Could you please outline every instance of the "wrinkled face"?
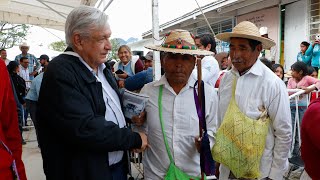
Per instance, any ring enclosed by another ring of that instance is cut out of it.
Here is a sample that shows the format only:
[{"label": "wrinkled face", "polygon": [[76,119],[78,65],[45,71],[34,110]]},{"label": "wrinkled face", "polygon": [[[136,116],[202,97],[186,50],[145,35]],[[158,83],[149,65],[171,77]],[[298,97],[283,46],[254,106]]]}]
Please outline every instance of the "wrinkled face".
[{"label": "wrinkled face", "polygon": [[29,48],[30,47],[25,46],[21,46],[21,48],[20,48],[22,52],[22,54],[26,54],[28,52]]},{"label": "wrinkled face", "polygon": [[262,49],[262,45],[261,44],[256,46],[256,47],[252,52],[252,50],[249,44],[249,40],[248,39],[240,38],[231,38],[229,48],[230,46],[230,53],[231,61],[234,67],[241,73],[251,68],[256,61]]},{"label": "wrinkled face", "polygon": [[302,53],[305,53],[306,49],[307,51],[307,46],[306,46],[302,44],[300,44],[300,49]]},{"label": "wrinkled face", "polygon": [[172,86],[176,84],[180,84],[184,85],[187,83],[190,76],[195,65],[195,57],[191,55],[183,54],[185,55],[180,54],[166,53],[163,60],[163,65],[166,77],[170,85]]},{"label": "wrinkled face", "polygon": [[0,54],[2,59],[6,59],[7,57],[7,52],[4,50],[0,52],[2,53]]},{"label": "wrinkled face", "polygon": [[144,69],[148,69],[148,68],[153,66],[153,61],[151,60],[145,60],[144,63]]},{"label": "wrinkled face", "polygon": [[283,78],[284,74],[284,73],[281,67],[277,67],[275,71],[275,73],[281,80]]},{"label": "wrinkled face", "polygon": [[28,59],[24,59],[22,60],[24,61],[20,62],[21,66],[25,67],[23,68],[28,68],[29,62],[29,60]]},{"label": "wrinkled face", "polygon": [[122,63],[125,65],[131,60],[132,56],[131,52],[127,49],[128,48],[123,47],[121,48],[120,48],[118,52],[118,56]]},{"label": "wrinkled face", "polygon": [[111,44],[110,40],[111,32],[110,28],[107,25],[106,27],[99,29],[92,29],[91,33],[90,33],[89,37],[85,37],[81,38],[81,42],[79,52],[80,50],[80,56],[90,65],[98,66],[103,63],[106,62],[106,57],[108,54],[109,50],[111,50]]}]

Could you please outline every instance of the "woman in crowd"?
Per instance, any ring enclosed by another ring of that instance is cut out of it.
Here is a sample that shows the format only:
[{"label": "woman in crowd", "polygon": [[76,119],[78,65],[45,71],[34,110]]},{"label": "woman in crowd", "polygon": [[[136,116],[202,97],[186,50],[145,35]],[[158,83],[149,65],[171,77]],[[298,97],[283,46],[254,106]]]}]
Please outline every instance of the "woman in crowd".
[{"label": "woman in crowd", "polygon": [[[301,125],[302,118],[307,108],[307,104],[308,100],[306,94],[308,94],[312,91],[320,88],[320,80],[317,79],[307,75],[308,71],[307,66],[304,62],[298,61],[291,66],[292,74],[292,78],[289,79],[287,87],[289,89],[301,89],[305,90],[305,94],[301,95],[299,98],[298,104],[299,124]],[[296,108],[295,99],[292,99],[290,103],[291,111],[292,123],[292,127],[293,129],[295,124],[295,120]],[[295,157],[299,157],[299,148],[298,137],[297,132],[293,143],[295,144],[292,156]],[[311,88],[308,88],[309,86],[315,84],[315,87]]]},{"label": "woman in crowd", "polygon": [[26,95],[26,84],[24,79],[18,75],[18,74],[20,70],[18,62],[14,61],[12,61],[8,64],[7,68],[9,72],[9,74],[11,78],[15,88],[20,104],[24,105],[25,107],[25,99],[24,99]]},{"label": "woman in crowd", "polygon": [[272,67],[273,70],[276,75],[281,79],[282,79],[283,82],[284,80],[284,69],[282,65],[280,64],[273,64]]},{"label": "woman in crowd", "polygon": [[119,88],[123,88],[124,86],[124,80],[127,78],[132,76],[137,73],[142,71],[144,67],[143,63],[139,58],[138,56],[132,56],[132,53],[130,47],[126,45],[123,45],[119,47],[118,52],[118,56],[120,60],[120,61],[114,64],[114,71],[116,75],[116,77],[118,81]]},{"label": "woman in crowd", "polygon": [[[198,56],[198,58],[201,58],[202,78],[203,81],[214,87],[218,78],[219,78],[219,74],[220,70],[218,61],[216,60],[214,56],[204,56]],[[208,34],[203,34],[195,37],[195,42],[198,49],[206,50],[209,51],[214,52],[214,55],[217,53],[216,50],[216,44],[215,39],[212,35]],[[195,68],[192,73],[191,76],[196,80],[198,79],[197,74],[197,69]]]},{"label": "woman in crowd", "polygon": [[308,65],[309,66],[311,65],[311,61],[312,55],[311,51],[308,51],[308,54],[306,53],[308,48],[309,48],[310,44],[308,42],[304,41],[302,43],[301,41],[300,47],[300,51],[297,56],[297,61],[301,61]]}]

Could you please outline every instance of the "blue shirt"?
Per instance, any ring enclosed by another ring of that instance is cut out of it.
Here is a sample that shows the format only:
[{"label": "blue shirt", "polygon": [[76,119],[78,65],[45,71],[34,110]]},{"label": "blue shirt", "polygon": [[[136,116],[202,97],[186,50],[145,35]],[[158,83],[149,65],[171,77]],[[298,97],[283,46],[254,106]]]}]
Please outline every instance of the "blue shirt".
[{"label": "blue shirt", "polygon": [[118,69],[120,69],[126,72],[128,75],[130,77],[134,75],[134,71],[133,73],[131,66],[132,61],[131,60],[125,65],[122,64],[124,63],[120,63]]},{"label": "blue shirt", "polygon": [[31,86],[27,94],[26,99],[33,101],[38,101],[39,94],[42,81],[43,77],[43,74],[45,73],[41,73],[37,76],[36,77],[32,82]]}]

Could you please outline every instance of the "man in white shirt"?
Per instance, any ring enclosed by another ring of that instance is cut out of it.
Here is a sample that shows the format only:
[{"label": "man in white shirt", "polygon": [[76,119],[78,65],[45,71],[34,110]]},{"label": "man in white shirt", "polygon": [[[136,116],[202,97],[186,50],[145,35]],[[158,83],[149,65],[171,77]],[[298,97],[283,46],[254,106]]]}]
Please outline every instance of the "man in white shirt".
[{"label": "man in white shirt", "polygon": [[[286,88],[283,82],[259,60],[257,60],[260,53],[263,48],[270,48],[276,44],[271,40],[260,36],[258,28],[250,22],[246,21],[240,23],[234,28],[232,32],[219,34],[216,36],[219,40],[230,42],[230,54],[233,66],[231,71],[225,73],[220,85],[219,92],[219,106],[218,123],[220,127],[227,115],[229,104],[232,97],[232,84],[236,78],[235,93],[235,100],[238,107],[245,116],[254,120],[258,120],[261,113],[261,109],[266,109],[270,120],[266,137],[266,141],[263,153],[260,162],[260,175],[257,179],[277,179],[282,180],[284,173],[288,167],[288,158],[291,141],[291,124],[290,109],[288,95]],[[230,168],[223,164],[220,165],[220,179],[225,180],[229,179],[244,178],[242,177],[235,177]],[[218,141],[217,137],[215,147]],[[212,156],[215,157],[215,152]]]},{"label": "man in white shirt", "polygon": [[[262,50],[259,57],[263,57],[274,63],[275,63],[277,50],[277,46],[275,44],[275,46],[268,48],[266,48],[262,49]],[[259,30],[260,34],[262,37],[269,38],[268,35],[268,28],[266,27],[261,27]]]},{"label": "man in white shirt", "polygon": [[[173,30],[161,46],[147,46],[147,48],[164,52],[163,62],[163,66],[165,73],[160,80],[145,85],[140,93],[149,96],[149,100],[146,105],[146,119],[141,129],[146,132],[150,146],[145,152],[143,160],[144,168],[144,178],[153,180],[164,179],[170,164],[170,160],[164,140],[164,136],[166,137],[169,149],[175,165],[187,175],[200,177],[200,156],[196,146],[199,142],[197,137],[199,137],[199,120],[195,103],[194,88],[196,81],[190,76],[195,65],[196,55],[209,55],[213,52],[202,50],[198,50],[193,39],[188,31],[180,30]],[[217,100],[217,93],[212,86],[204,84],[205,100],[205,118],[207,126],[207,130],[212,146],[213,138],[216,128]],[[164,135],[160,124],[159,112],[161,106],[164,125],[164,129]],[[158,104],[158,99],[161,87],[163,89],[162,94],[161,105]],[[171,42],[171,48],[167,47]],[[185,49],[179,48],[180,47],[185,47]]]},{"label": "man in white shirt", "polygon": [[20,67],[19,76],[22,77],[26,82],[26,87],[27,91],[29,89],[31,85],[29,73],[29,68],[28,70],[29,64],[29,59],[26,57],[22,57],[20,58],[20,62],[19,69]]}]

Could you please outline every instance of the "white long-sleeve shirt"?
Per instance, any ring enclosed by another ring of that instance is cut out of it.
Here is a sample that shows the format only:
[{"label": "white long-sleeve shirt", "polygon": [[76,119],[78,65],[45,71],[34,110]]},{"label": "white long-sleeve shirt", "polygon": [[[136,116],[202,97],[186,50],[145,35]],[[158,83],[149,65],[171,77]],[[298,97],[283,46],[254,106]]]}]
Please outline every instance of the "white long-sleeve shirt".
[{"label": "white long-sleeve shirt", "polygon": [[[151,147],[146,149],[143,160],[144,168],[144,178],[148,180],[150,179],[154,180],[163,179],[169,167],[170,161],[165,146],[161,128],[159,116],[158,98],[159,88],[161,84],[163,86],[162,106],[163,110],[162,114],[164,123],[164,129],[167,138],[168,144],[176,166],[186,173],[193,176],[200,176],[200,154],[197,152],[195,144],[195,137],[199,135],[199,122],[194,99],[193,88],[195,81],[190,77],[186,86],[177,95],[169,84],[165,76],[161,76],[163,77],[158,81],[147,84],[144,86],[140,93],[149,96],[149,101],[147,102],[145,110],[147,114],[146,120],[144,126],[144,130],[147,134],[149,143]],[[218,102],[217,93],[212,86],[205,84],[205,106],[206,111],[205,115],[211,147],[213,143],[213,138],[216,131],[217,107]]]},{"label": "white long-sleeve shirt", "polygon": [[[218,61],[212,56],[206,56],[201,60],[202,72],[202,80],[206,83],[207,83],[213,87],[215,87],[215,84],[217,80],[219,77],[219,73],[220,71]],[[197,68],[195,68],[192,72],[191,76],[192,76],[195,81],[198,79],[197,74]]]},{"label": "white long-sleeve shirt", "polygon": [[[234,68],[230,71],[225,73],[220,84],[219,91],[218,127],[220,126],[228,107],[232,94],[232,85],[234,76],[238,77],[236,88],[235,97],[239,109],[248,117],[254,119],[258,119],[261,113],[258,108],[262,106],[267,109],[271,121],[268,132],[265,149],[260,164],[260,168],[261,178],[265,178],[268,177],[274,180],[281,180],[288,166],[288,158],[291,142],[291,115],[288,94],[284,83],[270,70],[260,61],[258,59],[248,72],[241,76],[239,74]],[[230,171],[226,166],[222,165],[220,167],[220,180],[228,180]]]}]

